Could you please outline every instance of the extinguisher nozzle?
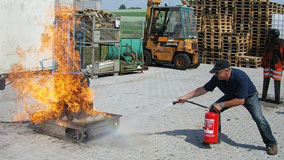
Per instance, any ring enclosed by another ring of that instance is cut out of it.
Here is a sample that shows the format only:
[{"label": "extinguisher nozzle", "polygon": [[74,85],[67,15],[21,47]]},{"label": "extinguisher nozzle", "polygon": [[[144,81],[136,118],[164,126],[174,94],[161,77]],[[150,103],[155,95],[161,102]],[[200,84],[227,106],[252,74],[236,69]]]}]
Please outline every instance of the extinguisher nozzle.
[{"label": "extinguisher nozzle", "polygon": [[172,105],[174,105],[178,103],[178,101],[171,102],[174,104]]}]

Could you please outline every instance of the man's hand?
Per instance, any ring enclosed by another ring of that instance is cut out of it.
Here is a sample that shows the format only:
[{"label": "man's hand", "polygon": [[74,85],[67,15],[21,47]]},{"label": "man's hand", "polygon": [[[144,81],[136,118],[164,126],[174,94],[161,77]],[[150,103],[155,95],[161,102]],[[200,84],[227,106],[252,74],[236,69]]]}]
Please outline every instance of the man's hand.
[{"label": "man's hand", "polygon": [[192,98],[197,97],[206,93],[208,92],[202,87],[200,87],[196,89],[191,92],[188,93],[183,96],[179,97],[177,100],[178,103],[185,103],[186,101],[187,100]]},{"label": "man's hand", "polygon": [[181,98],[180,96],[177,100],[178,103],[185,103],[186,99],[187,100],[183,95]]},{"label": "man's hand", "polygon": [[213,104],[213,108],[216,112],[220,112],[222,110],[222,106],[221,108],[220,103],[215,103],[217,104]]}]

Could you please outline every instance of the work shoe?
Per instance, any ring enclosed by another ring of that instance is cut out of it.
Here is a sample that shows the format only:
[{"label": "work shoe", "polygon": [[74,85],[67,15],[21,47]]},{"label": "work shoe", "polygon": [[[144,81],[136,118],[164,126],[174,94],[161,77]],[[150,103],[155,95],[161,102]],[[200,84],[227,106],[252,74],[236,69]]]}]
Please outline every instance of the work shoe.
[{"label": "work shoe", "polygon": [[213,144],[220,144],[222,142],[221,139],[217,139],[219,140],[215,143]]},{"label": "work shoe", "polygon": [[210,143],[204,142],[202,142],[202,145],[206,146],[210,146]]},{"label": "work shoe", "polygon": [[216,143],[212,143],[202,142],[203,143],[201,144],[206,146],[212,144],[220,144],[221,142],[221,140],[219,138],[218,141]]},{"label": "work shoe", "polygon": [[267,154],[272,155],[276,155],[278,151],[278,149],[277,144],[275,144],[269,147],[267,147]]}]

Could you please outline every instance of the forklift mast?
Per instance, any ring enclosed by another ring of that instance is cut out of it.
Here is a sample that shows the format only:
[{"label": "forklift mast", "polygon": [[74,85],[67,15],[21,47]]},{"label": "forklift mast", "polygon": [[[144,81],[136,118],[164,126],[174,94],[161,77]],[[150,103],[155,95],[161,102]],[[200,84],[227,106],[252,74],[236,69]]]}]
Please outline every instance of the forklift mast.
[{"label": "forklift mast", "polygon": [[[146,20],[146,25],[148,26],[146,26],[144,31],[143,46],[146,44],[149,37],[150,30],[152,23],[153,16],[150,16],[154,13],[153,12],[152,8],[155,7],[159,6],[162,0],[148,0],[147,5]],[[157,17],[158,16],[157,14],[153,17]]]}]

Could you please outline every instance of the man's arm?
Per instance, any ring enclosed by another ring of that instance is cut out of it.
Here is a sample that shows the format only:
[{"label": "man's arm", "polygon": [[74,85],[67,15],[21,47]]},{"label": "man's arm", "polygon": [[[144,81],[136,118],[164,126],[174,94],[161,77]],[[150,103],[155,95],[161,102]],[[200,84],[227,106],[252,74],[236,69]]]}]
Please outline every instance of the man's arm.
[{"label": "man's arm", "polygon": [[236,98],[233,99],[228,101],[227,101],[215,104],[214,106],[214,110],[218,112],[220,112],[222,108],[227,108],[234,107],[239,105],[243,105],[245,101],[245,98],[240,98],[242,99]]},{"label": "man's arm", "polygon": [[196,89],[191,92],[188,93],[183,96],[179,97],[177,100],[177,102],[182,103],[183,103],[188,99],[195,97],[197,97],[206,93],[208,92],[203,88],[205,87],[200,87]]}]

